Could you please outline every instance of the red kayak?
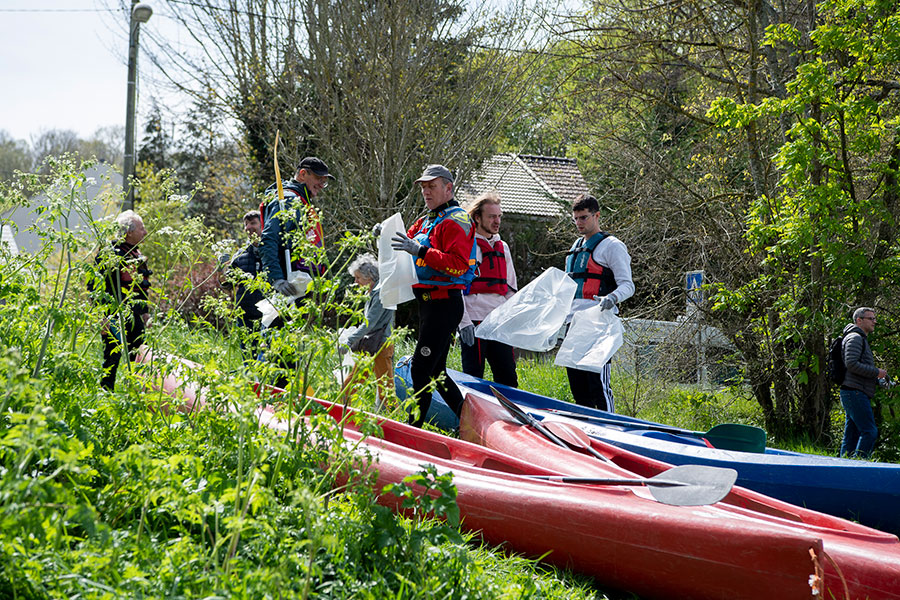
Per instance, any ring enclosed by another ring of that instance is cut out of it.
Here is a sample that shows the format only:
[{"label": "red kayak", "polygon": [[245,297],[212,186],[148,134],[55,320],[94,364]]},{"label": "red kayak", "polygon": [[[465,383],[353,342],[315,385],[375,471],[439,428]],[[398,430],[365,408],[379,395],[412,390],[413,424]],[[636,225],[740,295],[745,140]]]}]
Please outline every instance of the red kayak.
[{"label": "red kayak", "polygon": [[[478,533],[486,542],[595,577],[600,585],[630,591],[644,598],[721,600],[752,599],[794,600],[814,597],[821,592],[821,573],[825,560],[821,533],[803,527],[788,527],[778,519],[764,519],[714,506],[674,506],[657,501],[647,487],[575,484],[536,479],[532,476],[559,476],[567,473],[556,466],[545,467],[481,446],[362,413],[345,412],[341,406],[317,400],[333,418],[344,423],[344,438],[358,446],[361,457],[371,457],[366,469],[376,472],[376,490],[400,481],[431,463],[442,474],[452,471],[463,528]],[[157,383],[165,392],[183,398],[176,410],[194,412],[205,407],[201,394],[176,374]],[[378,420],[384,438],[364,437],[346,415]],[[284,431],[288,425],[267,406],[257,409],[260,424]],[[604,478],[635,479],[635,474],[615,466],[598,471]],[[381,494],[379,503],[400,511],[400,502],[395,496]]]},{"label": "red kayak", "polygon": [[[824,598],[877,599],[900,599],[900,542],[896,536],[836,517],[795,506],[740,487],[735,487],[722,501],[706,508],[707,514],[697,518],[708,523],[719,519],[740,518],[744,531],[754,531],[762,523],[777,526],[790,533],[804,532],[822,538],[825,555]],[[592,438],[583,437],[594,449],[612,462],[606,463],[593,456],[558,446],[532,428],[521,424],[494,399],[478,393],[468,393],[460,421],[460,435],[465,439],[514,456],[537,466],[557,470],[573,476],[587,477],[605,475],[622,468],[645,477],[651,477],[670,469],[670,465],[642,456]],[[665,523],[665,534],[680,540],[682,530]],[[714,549],[719,542],[718,535],[711,531],[704,543]],[[757,598],[769,597],[768,593],[756,588]],[[542,422],[546,426],[554,421],[548,419]],[[561,418],[569,427],[574,423]],[[737,530],[735,536],[742,536],[744,532]]]}]

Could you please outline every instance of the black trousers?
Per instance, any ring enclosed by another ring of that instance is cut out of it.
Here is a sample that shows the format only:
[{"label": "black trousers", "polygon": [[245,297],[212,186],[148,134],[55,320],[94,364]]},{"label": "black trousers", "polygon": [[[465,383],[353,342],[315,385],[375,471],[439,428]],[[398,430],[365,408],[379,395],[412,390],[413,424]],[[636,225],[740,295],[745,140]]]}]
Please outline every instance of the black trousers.
[{"label": "black trousers", "polygon": [[571,391],[575,402],[580,405],[587,406],[610,412],[615,412],[613,395],[610,385],[610,376],[611,364],[607,363],[601,373],[570,368],[566,368]]},{"label": "black trousers", "polygon": [[103,370],[104,374],[101,380],[101,386],[110,391],[114,390],[117,372],[122,354],[123,341],[129,355],[129,360],[134,360],[138,349],[142,343],[145,330],[144,322],[141,315],[136,313],[125,317],[125,333],[124,340],[117,334],[119,326],[118,320],[114,315],[110,322],[108,330],[101,334],[104,347],[103,358]]},{"label": "black trousers", "polygon": [[512,346],[493,340],[485,340],[475,337],[475,343],[471,346],[461,343],[461,357],[463,370],[466,374],[483,379],[486,361],[490,366],[495,382],[512,387],[518,387],[515,355]]},{"label": "black trousers", "polygon": [[452,290],[449,298],[435,300],[417,290],[416,295],[419,313],[419,336],[410,367],[414,395],[417,399],[419,410],[418,419],[411,415],[409,422],[419,428],[423,423],[431,403],[431,394],[425,390],[433,379],[440,378],[436,390],[457,416],[460,414],[463,402],[462,394],[446,372],[446,362],[454,333],[462,317],[464,308],[460,290]]}]

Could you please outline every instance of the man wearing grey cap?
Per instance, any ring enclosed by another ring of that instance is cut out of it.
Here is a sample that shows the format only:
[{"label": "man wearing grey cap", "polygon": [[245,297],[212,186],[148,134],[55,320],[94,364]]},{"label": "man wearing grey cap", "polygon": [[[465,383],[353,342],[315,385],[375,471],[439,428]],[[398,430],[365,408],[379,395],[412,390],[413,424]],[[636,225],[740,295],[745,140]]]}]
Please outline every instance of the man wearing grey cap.
[{"label": "man wearing grey cap", "polygon": [[267,200],[259,206],[263,224],[259,252],[263,268],[276,291],[287,296],[297,296],[300,292],[295,285],[287,280],[287,265],[284,250],[290,251],[292,271],[306,271],[311,277],[324,273],[324,265],[314,264],[303,259],[299,250],[295,252],[291,234],[298,229],[304,229],[306,238],[311,244],[319,248],[323,248],[323,233],[319,218],[311,199],[317,196],[328,184],[329,179],[334,179],[324,162],[316,157],[307,157],[301,160],[292,179],[283,183],[284,201],[277,197],[277,184],[273,184],[266,190]]},{"label": "man wearing grey cap", "polygon": [[451,409],[459,416],[463,401],[461,393],[446,371],[446,361],[454,333],[462,317],[464,308],[462,292],[474,278],[476,249],[475,240],[475,229],[467,213],[453,197],[453,174],[443,165],[433,164],[426,167],[421,177],[417,180],[429,212],[410,227],[406,235],[397,233],[391,244],[395,250],[408,252],[414,257],[418,282],[413,287],[419,310],[418,340],[410,367],[414,394],[418,401],[419,415],[410,417],[410,423],[419,427],[424,421],[431,402],[431,394],[425,391],[432,379],[437,379],[437,390]]}]

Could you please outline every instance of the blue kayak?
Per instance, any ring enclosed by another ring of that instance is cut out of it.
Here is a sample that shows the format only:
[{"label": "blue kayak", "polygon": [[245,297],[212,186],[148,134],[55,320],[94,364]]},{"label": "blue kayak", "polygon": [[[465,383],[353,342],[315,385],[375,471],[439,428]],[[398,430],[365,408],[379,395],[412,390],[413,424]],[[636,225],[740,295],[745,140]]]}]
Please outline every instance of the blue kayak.
[{"label": "blue kayak", "polygon": [[[491,395],[490,386],[494,386],[509,399],[538,417],[575,423],[589,435],[624,449],[674,465],[692,464],[731,468],[738,471],[737,484],[789,503],[852,520],[888,532],[900,534],[900,464],[844,459],[765,448],[764,454],[710,448],[694,436],[671,433],[672,427],[581,406],[479,379],[457,371],[448,371],[465,396],[468,389]],[[617,425],[604,425],[570,419],[548,412],[555,410],[618,421]],[[636,428],[647,425],[667,428],[668,433],[652,432]]]}]

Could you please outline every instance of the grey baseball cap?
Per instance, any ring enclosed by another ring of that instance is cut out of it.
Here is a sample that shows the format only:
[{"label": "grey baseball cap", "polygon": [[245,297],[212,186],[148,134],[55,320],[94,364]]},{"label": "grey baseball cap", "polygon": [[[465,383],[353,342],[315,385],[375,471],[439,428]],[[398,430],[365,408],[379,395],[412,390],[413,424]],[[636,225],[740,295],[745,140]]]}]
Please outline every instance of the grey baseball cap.
[{"label": "grey baseball cap", "polygon": [[420,178],[415,181],[416,183],[430,181],[436,178],[441,177],[453,183],[454,179],[452,173],[445,166],[438,164],[432,164],[427,166],[426,166]]}]

